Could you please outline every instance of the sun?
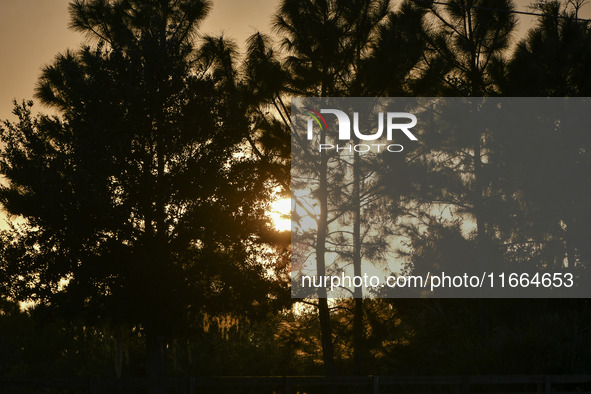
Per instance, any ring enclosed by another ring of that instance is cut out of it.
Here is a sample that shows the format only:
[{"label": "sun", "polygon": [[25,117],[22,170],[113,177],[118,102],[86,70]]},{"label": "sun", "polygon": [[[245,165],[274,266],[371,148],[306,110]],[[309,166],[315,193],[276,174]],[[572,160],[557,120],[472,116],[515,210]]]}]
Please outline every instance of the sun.
[{"label": "sun", "polygon": [[275,230],[280,231],[289,231],[291,228],[291,205],[292,203],[290,198],[281,198],[276,200],[271,203],[271,208],[268,214]]}]

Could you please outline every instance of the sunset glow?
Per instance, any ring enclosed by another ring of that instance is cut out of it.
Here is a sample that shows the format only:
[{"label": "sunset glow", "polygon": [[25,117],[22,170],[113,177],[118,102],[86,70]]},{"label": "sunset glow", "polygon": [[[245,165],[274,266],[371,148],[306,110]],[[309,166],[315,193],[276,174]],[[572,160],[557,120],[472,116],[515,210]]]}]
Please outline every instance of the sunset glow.
[{"label": "sunset glow", "polygon": [[269,216],[271,219],[274,228],[279,231],[289,231],[291,227],[291,220],[290,216],[291,208],[291,198],[282,198],[275,201],[271,204],[271,211],[269,212]]}]

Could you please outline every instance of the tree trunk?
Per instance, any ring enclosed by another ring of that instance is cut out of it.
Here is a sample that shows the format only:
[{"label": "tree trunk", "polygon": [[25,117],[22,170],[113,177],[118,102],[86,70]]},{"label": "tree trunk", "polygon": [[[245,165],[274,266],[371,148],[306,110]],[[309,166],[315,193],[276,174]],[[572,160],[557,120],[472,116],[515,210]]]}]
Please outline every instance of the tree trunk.
[{"label": "tree trunk", "polygon": [[[146,371],[148,379],[156,381],[166,375],[166,343],[164,335],[159,334],[157,329],[146,329]],[[150,394],[164,394],[166,390],[160,387],[151,385],[147,392]]]},{"label": "tree trunk", "polygon": [[[328,182],[327,178],[328,164],[328,160],[325,152],[321,151],[320,154],[319,179],[319,201],[320,207],[316,245],[317,275],[322,279],[326,274],[326,264],[325,259],[326,241],[328,221]],[[321,331],[321,338],[325,371],[326,375],[331,376],[336,374],[334,363],[334,357],[332,339],[332,331],[330,319],[330,311],[327,300],[327,289],[321,286],[318,290],[318,294],[319,300],[318,309]],[[326,133],[321,133],[321,143],[326,143]]]},{"label": "tree trunk", "polygon": [[[353,197],[352,195],[353,211],[353,258],[354,276],[361,276],[361,240],[360,236],[361,218],[360,190],[361,186],[361,161],[359,152],[354,151],[353,172]],[[362,369],[364,358],[364,353],[363,300],[362,287],[355,287],[354,292],[355,302],[353,322],[353,328],[354,372],[359,375],[362,373]],[[356,144],[360,141],[356,137],[352,143]]]},{"label": "tree trunk", "polygon": [[[482,272],[486,271],[487,262],[489,261],[487,250],[489,246],[486,237],[486,232],[485,221],[483,217],[484,204],[483,203],[483,190],[481,168],[482,168],[481,153],[481,134],[479,130],[477,139],[474,145],[474,190],[474,212],[477,228],[477,240],[476,245],[478,249],[477,254],[481,267]],[[490,299],[478,299],[479,309],[479,325],[483,337],[487,337],[490,330]]]}]

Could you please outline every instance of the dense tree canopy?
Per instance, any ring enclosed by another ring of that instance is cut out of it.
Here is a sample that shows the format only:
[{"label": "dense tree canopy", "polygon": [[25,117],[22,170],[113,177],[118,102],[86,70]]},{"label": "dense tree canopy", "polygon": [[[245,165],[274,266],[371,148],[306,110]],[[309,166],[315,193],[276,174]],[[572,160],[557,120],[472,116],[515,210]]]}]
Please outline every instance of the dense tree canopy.
[{"label": "dense tree canopy", "polygon": [[[0,188],[0,204],[15,220],[0,242],[0,358],[0,374],[52,376],[62,374],[107,375],[112,362],[116,375],[163,374],[273,374],[360,373],[423,373],[419,365],[434,373],[525,372],[588,372],[589,318],[586,301],[493,302],[485,304],[472,300],[305,300],[293,309],[287,296],[288,236],[271,230],[267,216],[269,200],[290,193],[290,99],[295,96],[589,96],[591,37],[588,22],[576,19],[578,10],[553,0],[542,5],[537,23],[522,40],[514,37],[515,7],[511,1],[472,0],[439,2],[405,1],[397,6],[386,0],[282,0],[272,21],[278,40],[258,32],[248,39],[241,63],[239,46],[224,38],[196,34],[212,3],[205,0],[77,0],[70,3],[71,27],[87,37],[84,47],[60,54],[42,70],[35,98],[58,115],[33,115],[33,101],[14,105],[18,119],[1,127],[0,172],[7,180]],[[351,214],[356,224],[351,245],[337,252],[354,265],[371,255],[360,247],[361,227],[382,226],[382,233],[404,240],[399,256],[407,270],[427,270],[437,261],[483,261],[508,264],[587,266],[591,255],[588,243],[591,192],[589,138],[584,129],[464,130],[450,128],[430,136],[416,151],[372,161],[357,158],[332,169],[334,176],[363,167],[395,181],[392,188],[371,188],[371,204],[362,205],[371,185],[358,175],[347,188],[329,178],[328,156],[316,155],[306,162],[320,178],[318,196],[326,203],[318,210],[314,252],[321,273],[329,222]],[[551,356],[519,358],[513,349],[530,350],[542,342]],[[37,305],[27,312],[18,310],[18,301],[34,301]],[[372,220],[373,208],[391,216],[380,222]],[[342,202],[338,211],[327,211],[329,197]],[[86,367],[78,365],[81,349],[88,352]]]},{"label": "dense tree canopy", "polygon": [[39,101],[59,111],[59,117],[31,116],[31,102],[15,107],[20,121],[2,128],[4,147],[0,168],[11,183],[0,190],[0,199],[9,214],[26,219],[10,235],[8,250],[3,256],[6,274],[16,299],[30,299],[99,321],[138,326],[163,347],[165,339],[185,331],[190,321],[210,307],[218,312],[247,311],[255,300],[264,301],[271,291],[264,266],[253,256],[258,240],[266,232],[265,199],[269,194],[268,181],[257,173],[256,163],[243,152],[249,128],[234,76],[231,45],[220,38],[207,38],[200,47],[195,45],[194,31],[211,5],[203,1],[76,1],[71,4],[72,27],[88,35],[92,44],[77,51],[58,55],[54,63],[44,69],[36,91]]}]

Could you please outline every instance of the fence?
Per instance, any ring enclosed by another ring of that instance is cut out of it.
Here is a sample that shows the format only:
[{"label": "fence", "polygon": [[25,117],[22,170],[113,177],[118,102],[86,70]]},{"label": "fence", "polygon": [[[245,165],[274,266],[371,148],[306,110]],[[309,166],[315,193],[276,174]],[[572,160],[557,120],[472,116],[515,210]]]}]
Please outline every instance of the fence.
[{"label": "fence", "polygon": [[146,393],[148,388],[160,387],[167,394],[235,393],[250,394],[332,394],[337,393],[358,394],[421,393],[585,393],[591,393],[591,375],[512,375],[494,376],[490,375],[468,376],[368,376],[308,377],[210,377],[166,378],[155,380],[144,378],[96,378],[46,379],[0,378],[0,392],[12,394],[69,394]]}]

